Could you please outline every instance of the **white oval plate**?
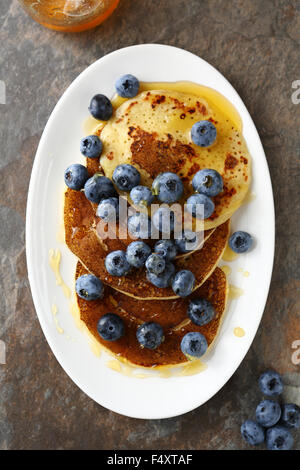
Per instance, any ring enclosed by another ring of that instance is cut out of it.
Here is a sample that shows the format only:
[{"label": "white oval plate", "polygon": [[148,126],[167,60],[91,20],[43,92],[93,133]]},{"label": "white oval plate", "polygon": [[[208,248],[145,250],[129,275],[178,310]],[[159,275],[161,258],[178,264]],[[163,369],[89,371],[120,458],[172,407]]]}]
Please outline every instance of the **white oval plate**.
[{"label": "white oval plate", "polygon": [[[259,325],[267,297],[272,269],[274,250],[274,211],[272,190],[268,168],[262,145],[252,119],[238,94],[224,77],[208,63],[193,54],[170,46],[148,44],[125,48],[114,52],[98,60],[77,77],[60,99],[50,117],[41,139],[33,166],[28,198],[26,228],[26,243],[29,278],[35,307],[45,336],[58,361],[69,376],[88,396],[106,408],[130,417],[151,419],[172,417],[190,411],[210,399],[229,379],[242,361],[252,342]],[[76,260],[64,244],[58,242],[57,235],[61,222],[64,184],[62,175],[69,164],[82,161],[78,143],[83,136],[83,123],[88,115],[87,107],[92,96],[99,92],[112,97],[116,77],[126,73],[132,73],[142,81],[175,81],[188,80],[214,88],[230,100],[239,112],[243,122],[243,133],[253,160],[253,181],[252,190],[256,197],[251,203],[242,206],[233,218],[232,228],[249,231],[256,239],[255,249],[231,263],[232,271],[230,282],[244,290],[244,295],[230,302],[220,333],[212,349],[205,359],[208,369],[193,376],[164,378],[153,377],[142,380],[123,375],[107,367],[105,357],[96,357],[91,350],[86,337],[77,329],[69,311],[69,303],[56,283],[48,262],[48,251],[52,248],[59,248],[62,253],[61,273],[68,286],[73,286]],[[57,319],[65,333],[59,335],[51,310],[52,303],[58,306]],[[236,326],[244,328],[246,334],[242,339],[232,333]],[[249,277],[244,277],[238,268],[242,268],[250,273]]]}]

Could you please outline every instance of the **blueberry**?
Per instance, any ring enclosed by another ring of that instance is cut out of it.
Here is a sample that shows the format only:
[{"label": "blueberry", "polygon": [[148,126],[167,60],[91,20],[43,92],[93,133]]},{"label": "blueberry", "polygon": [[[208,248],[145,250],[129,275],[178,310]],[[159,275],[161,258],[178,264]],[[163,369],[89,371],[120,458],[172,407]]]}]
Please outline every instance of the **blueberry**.
[{"label": "blueberry", "polygon": [[215,318],[216,314],[215,310],[213,306],[208,300],[200,298],[193,298],[189,303],[187,312],[188,316],[195,325],[202,326],[212,321]]},{"label": "blueberry", "polygon": [[175,243],[177,248],[180,253],[186,253],[195,249],[199,246],[199,237],[197,233],[187,229],[178,236],[180,237],[175,239]]},{"label": "blueberry", "polygon": [[193,273],[191,271],[187,270],[182,270],[178,272],[177,272],[172,282],[172,288],[175,294],[181,297],[186,297],[191,294],[195,286],[195,277]]},{"label": "blueberry", "polygon": [[138,93],[139,89],[139,83],[138,79],[134,76],[130,74],[126,74],[118,79],[115,84],[115,87],[117,92],[119,96],[126,98],[131,98],[135,97]]},{"label": "blueberry", "polygon": [[145,242],[141,241],[134,241],[128,245],[126,252],[126,257],[129,264],[137,268],[143,267],[147,259],[151,253],[151,249]]},{"label": "blueberry", "polygon": [[272,400],[262,400],[264,401],[260,402],[256,409],[256,419],[258,423],[262,426],[266,427],[270,427],[274,425],[279,421],[281,414],[281,410],[280,405],[276,402]]},{"label": "blueberry", "polygon": [[121,164],[116,167],[113,173],[113,177],[112,178],[114,182],[119,190],[128,192],[132,190],[135,186],[139,185],[140,181],[140,174],[138,170],[133,166],[129,164]]},{"label": "blueberry", "polygon": [[212,145],[216,139],[217,133],[216,127],[215,127],[213,123],[209,121],[203,120],[204,121],[199,121],[195,123],[192,127],[191,132],[191,137],[193,142],[197,145],[203,147],[207,147]]},{"label": "blueberry", "polygon": [[242,231],[238,231],[233,233],[229,239],[228,243],[230,247],[234,252],[239,253],[243,253],[247,252],[251,248],[253,241],[253,240],[250,234],[246,232]]},{"label": "blueberry", "polygon": [[97,330],[101,338],[108,341],[115,341],[121,338],[124,334],[124,329],[125,331],[123,320],[116,314],[112,313],[108,313],[99,319],[97,326]]},{"label": "blueberry", "polygon": [[126,254],[124,251],[120,250],[116,250],[108,254],[105,259],[105,265],[107,272],[113,276],[123,276],[127,274],[130,270],[130,265],[127,260],[126,258]]},{"label": "blueberry", "polygon": [[130,197],[135,205],[142,207],[146,207],[151,205],[154,200],[154,196],[149,188],[145,186],[139,185],[140,186],[135,186],[130,192]]},{"label": "blueberry", "polygon": [[180,178],[174,173],[170,172],[166,172],[158,175],[153,182],[152,186],[152,190],[153,194],[157,195],[159,200],[162,202],[170,204],[175,202],[179,200],[183,193],[183,184]]},{"label": "blueberry", "polygon": [[211,198],[203,194],[192,194],[187,200],[187,211],[194,217],[201,219],[206,219],[210,217],[213,213],[215,209],[215,205]]},{"label": "blueberry", "polygon": [[165,260],[170,261],[174,259],[176,257],[177,253],[177,248],[173,240],[168,240],[162,239],[164,240],[158,240],[155,245],[154,248],[154,252],[158,254],[164,258]]},{"label": "blueberry", "polygon": [[289,450],[292,448],[294,440],[291,434],[287,429],[282,426],[277,425],[267,430],[266,435],[266,441],[268,450]]},{"label": "blueberry", "polygon": [[300,426],[300,407],[295,404],[284,404],[282,408],[282,414],[281,419],[283,424],[290,428],[299,428]]},{"label": "blueberry", "polygon": [[181,350],[185,356],[194,358],[194,357],[198,358],[204,355],[207,349],[208,345],[205,336],[198,332],[190,332],[184,335],[181,342]]},{"label": "blueberry", "polygon": [[64,175],[64,180],[66,185],[70,188],[77,191],[82,190],[84,186],[89,177],[86,167],[80,164],[72,164],[65,170]]},{"label": "blueberry", "polygon": [[241,433],[243,438],[248,444],[253,445],[258,445],[264,442],[265,438],[265,432],[264,430],[259,424],[252,420],[247,420],[242,424],[241,429]]},{"label": "blueberry", "polygon": [[159,288],[165,288],[170,286],[175,270],[175,266],[171,263],[166,261],[166,265],[164,271],[159,274],[155,274],[147,270],[146,276],[147,276],[148,281],[154,285]]},{"label": "blueberry", "polygon": [[137,213],[127,218],[129,219],[128,220],[128,231],[131,237],[134,238],[147,239],[151,237],[151,222],[147,214],[141,213]]},{"label": "blueberry", "polygon": [[110,101],[105,95],[101,94],[96,94],[92,99],[90,103],[89,110],[91,114],[94,118],[98,120],[107,121],[112,116],[113,112],[113,110],[112,105]]},{"label": "blueberry", "polygon": [[82,139],[80,145],[80,150],[82,154],[86,157],[91,158],[97,158],[101,155],[103,146],[102,142],[97,135],[91,135]]},{"label": "blueberry", "polygon": [[156,253],[152,253],[147,259],[145,265],[147,270],[152,273],[156,275],[160,274],[164,271],[166,266],[166,262],[164,258],[160,255]]},{"label": "blueberry", "polygon": [[169,233],[174,230],[175,224],[175,216],[174,211],[170,210],[169,207],[167,207],[161,206],[163,207],[159,207],[152,217],[152,221],[155,228],[161,232],[166,234]]},{"label": "blueberry", "polygon": [[281,394],[283,390],[283,385],[282,380],[280,376],[277,372],[270,370],[268,370],[260,376],[259,381],[259,385],[260,389],[264,395],[268,396],[273,397],[277,396]]},{"label": "blueberry", "polygon": [[105,222],[115,221],[118,220],[119,204],[119,199],[115,197],[111,197],[106,199],[102,199],[98,206],[96,213],[96,215],[102,219]]},{"label": "blueberry", "polygon": [[199,193],[204,194],[211,197],[218,195],[223,189],[223,181],[222,177],[216,170],[210,169],[204,169],[197,172],[193,178],[192,185],[195,191]]},{"label": "blueberry", "polygon": [[139,326],[137,330],[136,336],[138,341],[142,347],[149,349],[155,349],[161,344],[164,339],[164,335],[162,327],[158,323],[152,322],[146,322]]},{"label": "blueberry", "polygon": [[85,274],[77,278],[75,285],[75,289],[78,296],[85,300],[95,300],[103,297],[104,289],[103,284],[100,279],[95,276],[91,274]]},{"label": "blueberry", "polygon": [[89,178],[86,182],[84,186],[84,190],[86,198],[92,202],[99,204],[102,199],[107,199],[111,197],[116,197],[118,196],[112,182],[106,177],[99,174],[96,174]]}]

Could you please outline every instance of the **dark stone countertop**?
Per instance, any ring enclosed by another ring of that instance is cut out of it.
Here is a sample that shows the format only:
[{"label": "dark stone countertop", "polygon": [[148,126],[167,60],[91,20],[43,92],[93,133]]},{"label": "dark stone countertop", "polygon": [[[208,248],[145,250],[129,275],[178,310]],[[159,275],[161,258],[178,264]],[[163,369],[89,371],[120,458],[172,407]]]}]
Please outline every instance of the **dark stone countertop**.
[{"label": "dark stone countertop", "polygon": [[[80,34],[68,35],[49,31],[35,23],[23,12],[16,0],[0,0],[0,79],[6,83],[6,104],[0,104],[1,155],[0,160],[0,256],[1,262],[0,337],[7,345],[6,365],[0,365],[0,449],[241,449],[248,448],[241,439],[239,429],[241,422],[252,415],[261,395],[256,384],[258,375],[269,366],[284,374],[286,400],[300,402],[300,365],[292,364],[292,341],[300,340],[299,205],[299,119],[300,105],[292,104],[292,82],[299,79],[300,25],[300,2],[289,0],[211,0],[207,2],[199,0],[122,0],[115,14],[96,30]],[[44,338],[33,306],[26,270],[24,243],[24,230],[26,198],[32,163],[41,134],[54,105],[74,78],[92,62],[115,49],[134,44],[154,42],[174,45],[188,50],[200,56],[219,69],[238,91],[255,121],[265,149],[272,177],[276,208],[276,250],[274,270],[270,293],[261,325],[251,348],[242,364],[224,388],[205,405],[183,416],[164,420],[136,420],[117,415],[96,404],[77,388],[60,367]],[[295,448],[300,448],[300,431],[295,437]]]}]

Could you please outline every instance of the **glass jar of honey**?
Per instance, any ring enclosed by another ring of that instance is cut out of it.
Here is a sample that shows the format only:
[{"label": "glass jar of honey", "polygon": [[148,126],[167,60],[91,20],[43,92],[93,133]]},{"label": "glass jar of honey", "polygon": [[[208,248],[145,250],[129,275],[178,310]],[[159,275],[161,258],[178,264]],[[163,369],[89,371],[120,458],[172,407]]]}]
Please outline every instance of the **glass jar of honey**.
[{"label": "glass jar of honey", "polygon": [[46,27],[63,32],[78,32],[93,28],[100,24],[112,13],[119,3],[119,0],[19,0],[23,7],[34,20]]}]

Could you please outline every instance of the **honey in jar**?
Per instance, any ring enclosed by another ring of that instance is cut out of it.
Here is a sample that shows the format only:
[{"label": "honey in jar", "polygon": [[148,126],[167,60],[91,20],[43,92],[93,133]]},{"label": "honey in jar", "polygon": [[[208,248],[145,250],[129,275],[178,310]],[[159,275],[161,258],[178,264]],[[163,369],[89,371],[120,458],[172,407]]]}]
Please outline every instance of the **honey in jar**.
[{"label": "honey in jar", "polygon": [[23,7],[34,20],[46,27],[63,32],[78,32],[93,28],[101,23],[110,16],[119,3],[119,0],[19,0]]}]

